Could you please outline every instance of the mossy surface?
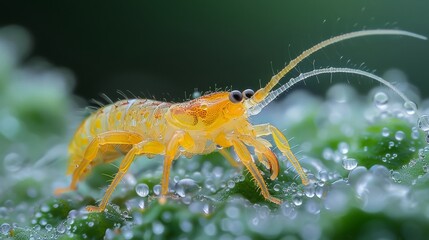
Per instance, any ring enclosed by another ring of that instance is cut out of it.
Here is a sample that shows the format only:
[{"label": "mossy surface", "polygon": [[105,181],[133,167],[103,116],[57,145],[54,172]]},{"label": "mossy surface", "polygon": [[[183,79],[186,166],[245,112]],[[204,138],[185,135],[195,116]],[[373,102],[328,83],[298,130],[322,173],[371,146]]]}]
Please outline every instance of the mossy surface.
[{"label": "mossy surface", "polygon": [[[4,162],[0,167],[0,235],[2,239],[350,239],[356,238],[425,239],[428,234],[429,182],[426,134],[416,128],[417,114],[409,114],[396,99],[392,96],[386,106],[378,106],[355,93],[350,85],[338,85],[329,90],[328,97],[322,99],[305,92],[298,91],[264,109],[252,122],[269,122],[283,130],[310,179],[310,185],[304,186],[289,162],[273,147],[280,161],[280,175],[274,180],[269,180],[270,172],[261,164],[257,164],[272,195],[284,201],[280,206],[269,202],[262,197],[250,174],[243,168],[234,169],[218,152],[189,159],[181,157],[174,162],[171,174],[169,198],[162,204],[158,196],[162,172],[162,156],[151,159],[137,157],[130,171],[116,189],[106,210],[100,213],[88,213],[84,206],[97,204],[115,172],[117,163],[97,167],[79,186],[79,190],[59,196],[53,196],[53,189],[69,184],[70,176],[65,175],[67,159],[67,145],[70,137],[80,120],[74,117],[77,108],[65,73],[53,66],[35,71],[29,66],[23,66],[14,57],[1,52],[0,67],[0,75],[0,154]],[[135,191],[139,183],[148,193]],[[15,74],[26,70],[25,76]],[[344,98],[344,91],[351,94]],[[16,89],[20,89],[19,99]]]}]

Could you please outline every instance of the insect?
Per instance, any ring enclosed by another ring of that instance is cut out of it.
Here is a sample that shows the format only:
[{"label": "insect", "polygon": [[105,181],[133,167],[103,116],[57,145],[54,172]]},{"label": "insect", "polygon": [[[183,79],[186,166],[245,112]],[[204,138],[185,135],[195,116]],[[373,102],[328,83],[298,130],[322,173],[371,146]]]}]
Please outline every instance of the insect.
[{"label": "insect", "polygon": [[[322,74],[347,73],[362,75],[380,82],[398,93],[406,103],[409,99],[388,82],[381,78],[365,71],[347,68],[327,68],[319,69],[299,75],[277,89],[273,89],[285,75],[304,59],[313,53],[329,45],[351,38],[373,35],[401,35],[423,39],[427,39],[423,36],[402,30],[388,30],[378,29],[357,31],[337,36],[321,42],[303,52],[286,66],[277,74],[273,76],[266,86],[256,91],[250,90],[212,93],[183,103],[171,103],[145,99],[122,100],[99,109],[83,121],[77,130],[69,146],[69,152],[70,158],[67,173],[72,175],[72,180],[69,187],[57,189],[54,193],[59,194],[67,191],[76,190],[78,182],[82,180],[91,170],[96,165],[113,161],[123,152],[125,155],[120,164],[118,171],[98,206],[88,206],[86,210],[97,212],[104,210],[112,193],[127,171],[136,156],[144,155],[148,156],[159,155],[164,155],[163,170],[161,182],[161,193],[162,199],[167,195],[171,165],[173,161],[181,155],[190,156],[209,153],[218,150],[233,166],[238,167],[240,162],[247,169],[255,181],[265,199],[277,204],[281,204],[281,200],[270,195],[269,191],[263,177],[256,165],[248,147],[254,148],[255,156],[265,167],[271,171],[271,180],[276,179],[279,172],[278,160],[275,153],[270,149],[271,145],[264,137],[272,136],[274,143],[282,154],[290,161],[304,185],[309,183],[306,173],[293,153],[287,140],[280,130],[270,124],[252,125],[249,121],[249,116],[258,114],[262,109],[278,96],[293,85],[309,77]],[[240,161],[236,161],[227,148],[232,148]]]}]

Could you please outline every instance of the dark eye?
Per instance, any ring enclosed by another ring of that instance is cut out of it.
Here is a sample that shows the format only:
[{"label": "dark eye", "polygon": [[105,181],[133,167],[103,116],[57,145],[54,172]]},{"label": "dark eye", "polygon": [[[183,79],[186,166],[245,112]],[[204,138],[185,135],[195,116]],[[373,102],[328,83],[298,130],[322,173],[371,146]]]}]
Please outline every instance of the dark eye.
[{"label": "dark eye", "polygon": [[229,97],[230,101],[234,103],[238,103],[242,101],[243,97],[242,93],[241,92],[237,90],[234,90],[230,92]]},{"label": "dark eye", "polygon": [[251,89],[248,89],[244,90],[242,94],[243,94],[244,98],[247,99],[251,98],[254,94],[254,91]]}]

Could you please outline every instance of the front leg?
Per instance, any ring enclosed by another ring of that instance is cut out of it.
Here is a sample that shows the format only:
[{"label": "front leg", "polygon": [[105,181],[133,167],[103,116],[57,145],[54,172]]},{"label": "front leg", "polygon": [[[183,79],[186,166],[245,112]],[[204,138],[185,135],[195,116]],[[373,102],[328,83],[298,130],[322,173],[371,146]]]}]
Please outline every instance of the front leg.
[{"label": "front leg", "polygon": [[243,164],[248,170],[252,176],[258,186],[259,187],[264,198],[272,202],[277,204],[281,204],[282,202],[281,200],[270,195],[266,184],[259,170],[253,161],[252,157],[249,151],[242,141],[238,139],[235,138],[231,141],[235,151]]},{"label": "front leg", "polygon": [[290,146],[285,136],[274,126],[270,124],[261,124],[263,125],[259,125],[255,126],[255,131],[257,136],[260,137],[258,136],[272,135],[274,141],[279,150],[287,157],[299,175],[301,179],[303,184],[306,185],[309,183],[308,179],[299,162],[291,150]]},{"label": "front leg", "polygon": [[[232,146],[238,157],[249,172],[251,174],[257,185],[259,187],[264,198],[272,202],[277,204],[281,204],[281,200],[270,195],[266,184],[259,170],[254,162],[250,153],[244,143],[255,147],[255,151],[260,152],[266,157],[268,158],[269,162],[270,168],[273,172],[271,179],[273,179],[277,176],[278,172],[278,163],[276,158],[274,154],[268,149],[269,152],[265,151],[268,147],[264,144],[270,144],[266,142],[260,142],[255,139],[252,139],[252,137],[243,135],[233,137],[224,133],[221,133],[216,137],[215,142],[219,145],[224,147],[228,147]],[[260,161],[263,157],[259,157]]]},{"label": "front leg", "polygon": [[[254,147],[255,151],[255,153],[257,156],[260,162],[264,164],[270,171],[272,173],[270,179],[273,180],[277,178],[279,171],[279,163],[277,158],[273,152],[265,145],[262,139],[253,138],[253,137],[246,135],[240,135],[238,138],[242,140],[245,144],[249,146]],[[267,159],[268,161],[264,160]]]},{"label": "front leg", "polygon": [[191,149],[194,145],[194,141],[188,133],[183,131],[179,131],[175,133],[174,133],[172,137],[168,143],[165,153],[163,169],[163,173],[161,183],[161,196],[162,201],[165,201],[165,196],[166,196],[168,192],[169,178],[172,162],[176,156],[178,150],[181,145],[185,150],[187,149]]}]

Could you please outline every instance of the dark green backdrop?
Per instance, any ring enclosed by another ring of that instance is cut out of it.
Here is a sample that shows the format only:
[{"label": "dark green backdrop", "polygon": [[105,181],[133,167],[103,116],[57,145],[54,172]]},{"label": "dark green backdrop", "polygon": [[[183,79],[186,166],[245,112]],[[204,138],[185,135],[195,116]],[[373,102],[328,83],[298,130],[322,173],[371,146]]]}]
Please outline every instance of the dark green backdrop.
[{"label": "dark green backdrop", "polygon": [[[31,56],[42,56],[54,64],[74,70],[78,82],[75,91],[86,99],[97,97],[102,92],[114,97],[117,89],[130,90],[137,94],[180,101],[195,88],[202,90],[231,87],[239,89],[259,87],[260,82],[265,83],[275,71],[281,68],[289,59],[312,45],[333,35],[365,28],[399,28],[429,36],[429,1],[417,0],[347,1],[343,0],[323,1],[243,1],[236,1],[138,1],[118,1],[114,4],[101,1],[5,1],[1,2],[0,26],[17,24],[25,27],[33,36],[34,46]],[[400,37],[369,37],[365,39],[355,39],[332,46],[315,55],[301,65],[299,71],[313,70],[313,59],[316,67],[329,66],[358,66],[365,61],[365,69],[374,70],[379,74],[392,67],[404,70],[412,82],[420,88],[423,96],[429,96],[429,91],[425,90],[429,81],[429,42]],[[314,91],[318,90],[323,93],[328,83],[320,85],[314,80],[307,87]],[[376,83],[354,85],[367,90]]]}]

